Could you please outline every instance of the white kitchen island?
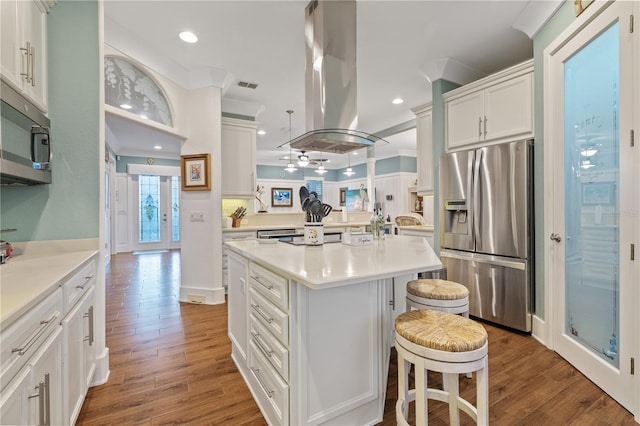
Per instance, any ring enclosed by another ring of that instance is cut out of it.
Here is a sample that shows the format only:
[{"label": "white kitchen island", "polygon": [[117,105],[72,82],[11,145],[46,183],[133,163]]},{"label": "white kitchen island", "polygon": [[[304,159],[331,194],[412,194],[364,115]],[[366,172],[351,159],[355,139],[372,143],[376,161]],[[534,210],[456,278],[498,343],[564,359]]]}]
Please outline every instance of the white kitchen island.
[{"label": "white kitchen island", "polygon": [[441,262],[423,237],[387,235],[387,239],[364,246],[351,246],[340,243],[332,243],[317,247],[296,246],[281,242],[266,245],[255,240],[236,241],[225,243],[229,251],[229,336],[232,342],[232,356],[267,421],[271,424],[305,425],[309,424],[368,425],[380,422],[383,415],[390,350],[393,343],[393,319],[405,309],[405,282],[416,277],[417,273],[441,268]]}]

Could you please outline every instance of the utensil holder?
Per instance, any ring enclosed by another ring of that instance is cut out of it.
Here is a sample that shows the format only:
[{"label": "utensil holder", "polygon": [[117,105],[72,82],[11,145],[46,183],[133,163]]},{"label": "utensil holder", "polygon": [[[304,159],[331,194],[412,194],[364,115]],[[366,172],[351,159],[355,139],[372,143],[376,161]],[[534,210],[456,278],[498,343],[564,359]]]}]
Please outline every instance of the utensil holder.
[{"label": "utensil holder", "polygon": [[324,228],[322,222],[308,222],[304,224],[304,241],[305,245],[310,246],[318,246],[323,245],[324,239]]},{"label": "utensil holder", "polygon": [[233,228],[237,228],[240,227],[242,218],[238,218],[232,217],[232,226]]}]

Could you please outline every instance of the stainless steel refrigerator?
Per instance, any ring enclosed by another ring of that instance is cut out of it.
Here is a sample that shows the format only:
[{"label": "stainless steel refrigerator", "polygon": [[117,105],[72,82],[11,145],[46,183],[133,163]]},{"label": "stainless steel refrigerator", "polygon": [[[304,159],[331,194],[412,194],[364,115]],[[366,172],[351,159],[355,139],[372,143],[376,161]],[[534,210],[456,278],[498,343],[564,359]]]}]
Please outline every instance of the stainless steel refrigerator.
[{"label": "stainless steel refrigerator", "polygon": [[534,239],[533,218],[533,140],[522,140],[469,150],[443,154],[440,160],[440,257],[447,270],[447,279],[464,284],[469,289],[470,315],[522,331],[530,332],[533,307],[533,243]]}]

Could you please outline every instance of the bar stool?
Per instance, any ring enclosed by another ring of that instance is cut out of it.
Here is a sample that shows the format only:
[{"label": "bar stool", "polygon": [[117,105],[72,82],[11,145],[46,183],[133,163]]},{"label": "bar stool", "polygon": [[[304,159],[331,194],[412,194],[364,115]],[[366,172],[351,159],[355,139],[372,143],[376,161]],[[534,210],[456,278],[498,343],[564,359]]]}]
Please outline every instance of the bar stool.
[{"label": "bar stool", "polygon": [[[488,337],[486,331],[482,325],[463,316],[432,310],[415,310],[406,312],[398,316],[395,321],[395,345],[398,355],[398,400],[396,404],[396,420],[398,425],[407,425],[409,402],[415,401],[417,425],[428,425],[428,398],[449,403],[450,425],[459,425],[459,410],[463,411],[475,420],[478,425],[488,425]],[[476,372],[476,406],[459,396],[458,374]],[[446,390],[428,388],[427,375],[428,370],[443,373],[443,381],[446,385]],[[415,389],[408,389],[408,373],[412,363],[415,367]]]},{"label": "bar stool", "polygon": [[417,310],[430,309],[455,314],[461,314],[468,318],[469,314],[469,291],[464,285],[451,281],[440,279],[418,279],[409,281],[406,288],[406,308],[407,312],[413,308]]}]

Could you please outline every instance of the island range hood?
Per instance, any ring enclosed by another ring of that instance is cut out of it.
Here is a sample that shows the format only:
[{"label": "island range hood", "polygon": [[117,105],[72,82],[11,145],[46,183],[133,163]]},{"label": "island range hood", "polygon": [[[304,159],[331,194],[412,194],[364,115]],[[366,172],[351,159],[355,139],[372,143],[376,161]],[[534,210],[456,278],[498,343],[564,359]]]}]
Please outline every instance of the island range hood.
[{"label": "island range hood", "polygon": [[357,77],[356,54],[356,1],[322,1],[312,0],[305,9],[306,72],[305,81],[305,115],[306,133],[282,145],[290,144],[292,148],[307,151],[314,151],[343,154],[370,146],[383,139],[379,137],[357,130]]}]

